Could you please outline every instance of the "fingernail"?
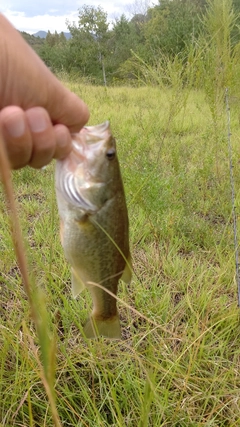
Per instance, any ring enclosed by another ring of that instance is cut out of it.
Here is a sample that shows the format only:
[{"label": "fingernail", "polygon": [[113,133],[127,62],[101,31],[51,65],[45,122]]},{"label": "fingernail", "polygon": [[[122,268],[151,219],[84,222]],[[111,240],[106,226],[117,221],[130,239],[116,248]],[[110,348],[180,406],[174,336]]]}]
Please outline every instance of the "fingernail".
[{"label": "fingernail", "polygon": [[28,123],[30,128],[33,133],[38,133],[42,132],[47,129],[48,125],[48,121],[44,111],[40,111],[36,109],[34,110],[35,109],[28,111],[27,116]]},{"label": "fingernail", "polygon": [[18,138],[24,135],[25,131],[26,128],[24,119],[22,115],[23,114],[15,113],[8,117],[8,118],[5,123],[5,127],[9,135],[13,137],[14,138]]}]

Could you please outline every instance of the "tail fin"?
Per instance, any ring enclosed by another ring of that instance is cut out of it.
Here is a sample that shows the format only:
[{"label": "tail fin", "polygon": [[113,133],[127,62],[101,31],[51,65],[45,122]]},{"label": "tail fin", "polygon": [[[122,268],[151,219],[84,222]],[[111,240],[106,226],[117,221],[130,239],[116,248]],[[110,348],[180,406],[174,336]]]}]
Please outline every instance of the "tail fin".
[{"label": "tail fin", "polygon": [[100,320],[93,317],[95,316],[91,316],[84,327],[84,333],[87,338],[95,338],[99,336],[103,336],[112,339],[121,339],[121,329],[120,325],[119,316],[118,315],[106,320]]}]

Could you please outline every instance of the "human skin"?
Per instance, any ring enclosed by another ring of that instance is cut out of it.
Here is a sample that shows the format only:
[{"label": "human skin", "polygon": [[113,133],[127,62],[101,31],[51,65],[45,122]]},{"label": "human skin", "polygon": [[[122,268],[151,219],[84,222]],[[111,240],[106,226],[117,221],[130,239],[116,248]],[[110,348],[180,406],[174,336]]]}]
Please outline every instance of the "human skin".
[{"label": "human skin", "polygon": [[35,168],[40,168],[48,163],[54,158],[60,159],[66,157],[71,150],[71,133],[77,132],[87,123],[89,116],[88,108],[80,98],[62,85],[60,81],[56,78],[37,55],[4,16],[0,13],[0,129],[12,169],[17,169],[29,165]]}]

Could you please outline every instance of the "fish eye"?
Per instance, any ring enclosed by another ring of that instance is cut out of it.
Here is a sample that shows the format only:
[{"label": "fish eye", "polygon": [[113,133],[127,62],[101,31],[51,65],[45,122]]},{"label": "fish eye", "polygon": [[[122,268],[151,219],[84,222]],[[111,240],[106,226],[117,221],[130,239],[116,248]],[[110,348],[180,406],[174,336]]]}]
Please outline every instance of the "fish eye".
[{"label": "fish eye", "polygon": [[106,156],[108,160],[113,160],[115,157],[116,152],[114,148],[109,149],[106,153]]}]

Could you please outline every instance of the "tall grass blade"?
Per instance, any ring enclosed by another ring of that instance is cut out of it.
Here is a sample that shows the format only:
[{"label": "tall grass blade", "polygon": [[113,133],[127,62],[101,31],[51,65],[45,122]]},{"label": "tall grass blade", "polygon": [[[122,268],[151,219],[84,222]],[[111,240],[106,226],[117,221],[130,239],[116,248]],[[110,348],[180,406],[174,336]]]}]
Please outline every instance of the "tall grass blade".
[{"label": "tall grass blade", "polygon": [[3,138],[0,132],[0,171],[3,187],[5,191],[7,204],[8,204],[12,237],[16,256],[21,273],[23,282],[23,285],[29,301],[31,312],[36,328],[39,340],[41,351],[42,361],[41,363],[38,357],[37,352],[35,352],[35,356],[38,362],[41,373],[41,378],[47,394],[51,408],[53,420],[56,427],[60,427],[61,424],[56,407],[54,387],[54,372],[55,345],[50,338],[47,321],[48,317],[46,309],[39,292],[36,287],[31,284],[29,277],[24,245],[16,207],[12,182],[10,166],[6,152],[5,145]]}]

